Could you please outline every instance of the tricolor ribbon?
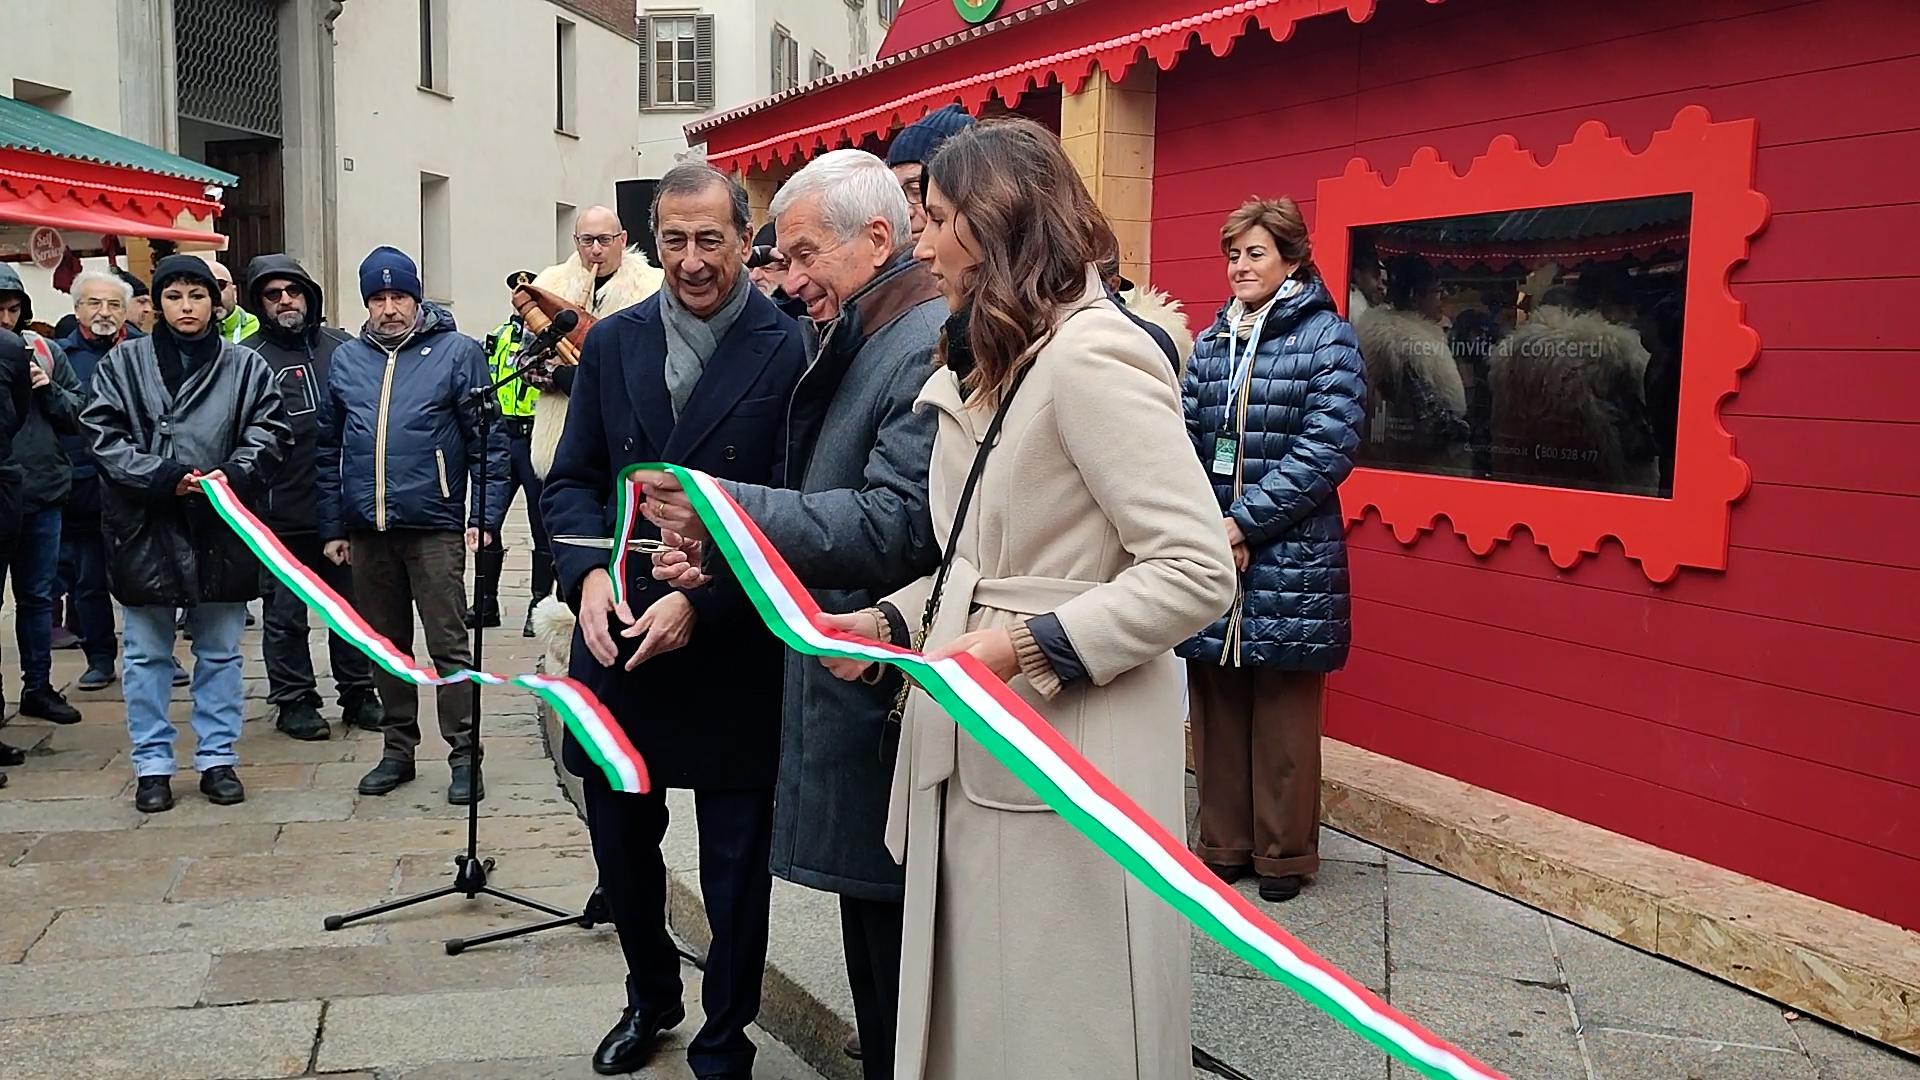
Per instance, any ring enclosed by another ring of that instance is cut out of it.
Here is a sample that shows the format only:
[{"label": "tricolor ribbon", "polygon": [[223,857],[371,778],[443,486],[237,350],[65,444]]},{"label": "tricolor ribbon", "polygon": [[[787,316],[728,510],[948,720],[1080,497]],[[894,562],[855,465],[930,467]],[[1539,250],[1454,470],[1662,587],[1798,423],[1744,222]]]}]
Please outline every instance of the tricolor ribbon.
[{"label": "tricolor ribbon", "polygon": [[199,477],[198,483],[218,514],[271,573],[321,617],[328,627],[391,675],[426,688],[473,681],[484,686],[515,686],[529,691],[551,707],[618,792],[646,793],[651,787],[645,763],[608,712],[591,691],[571,679],[531,674],[508,677],[469,669],[445,675],[419,665],[368,624],[359,613],[286,548],[275,534],[241,502],[225,481]]},{"label": "tricolor ribbon", "polygon": [[611,569],[616,588],[624,587],[627,552],[642,496],[636,472],[668,472],[677,478],[763,620],[786,645],[802,654],[877,662],[898,668],[1067,822],[1212,938],[1424,1077],[1440,1080],[1487,1080],[1501,1075],[1431,1034],[1299,942],[1212,873],[1186,846],[1102,775],[1042,717],[979,662],[967,655],[930,662],[922,654],[824,630],[815,623],[821,610],[767,538],[717,481],[703,473],[659,463],[625,469],[616,485],[615,543]]}]

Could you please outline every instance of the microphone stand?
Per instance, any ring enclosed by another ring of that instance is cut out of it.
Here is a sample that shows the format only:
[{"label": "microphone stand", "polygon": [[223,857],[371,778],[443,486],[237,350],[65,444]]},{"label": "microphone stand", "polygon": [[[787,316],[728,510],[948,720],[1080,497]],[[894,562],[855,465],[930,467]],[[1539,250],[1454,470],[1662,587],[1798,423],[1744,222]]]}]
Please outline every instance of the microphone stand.
[{"label": "microphone stand", "polygon": [[[465,851],[453,857],[453,881],[438,888],[349,913],[326,916],[323,928],[332,932],[350,924],[456,894],[470,900],[485,895],[553,916],[550,920],[464,938],[450,938],[444,943],[448,955],[457,955],[469,948],[567,926],[589,929],[610,919],[598,887],[580,914],[573,914],[542,902],[492,887],[489,880],[496,860],[478,855],[479,797],[467,803],[467,842]],[[460,406],[474,409],[479,422],[484,461],[485,448],[490,447],[498,405],[497,390],[525,376],[525,362],[513,372],[491,385],[471,389]],[[471,682],[474,757],[473,774],[476,789],[481,785],[480,745],[483,708],[480,683]],[[485,619],[476,620],[472,632],[473,670],[483,670]],[[487,514],[487,485],[483,479],[475,498],[477,514],[484,526]]]}]

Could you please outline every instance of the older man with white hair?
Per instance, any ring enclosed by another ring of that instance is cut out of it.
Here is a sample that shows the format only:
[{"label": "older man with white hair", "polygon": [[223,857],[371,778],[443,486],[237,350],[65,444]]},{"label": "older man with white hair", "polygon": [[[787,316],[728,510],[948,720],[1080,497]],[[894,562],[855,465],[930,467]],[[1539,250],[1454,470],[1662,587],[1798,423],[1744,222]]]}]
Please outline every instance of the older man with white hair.
[{"label": "older man with white hair", "polygon": [[[907,199],[885,162],[861,150],[841,150],[817,158],[787,182],[773,202],[780,248],[789,260],[786,290],[804,302],[816,327],[812,361],[785,411],[785,488],[725,483],[827,611],[852,611],[931,571],[939,558],[927,507],[927,477],[935,426],[932,412],[915,414],[913,403],[928,376],[948,308],[930,272],[913,258]],[[901,951],[903,873],[883,844],[890,785],[900,728],[890,717],[899,684],[892,675],[874,684],[838,682],[818,663],[789,651],[786,660],[772,858],[775,875],[840,896],[843,939],[866,1080],[891,1079]],[[665,528],[698,539],[705,532],[670,476],[649,476],[649,516]],[[676,552],[659,558],[654,575],[684,587],[735,591],[726,579],[707,584],[695,558]]]}]

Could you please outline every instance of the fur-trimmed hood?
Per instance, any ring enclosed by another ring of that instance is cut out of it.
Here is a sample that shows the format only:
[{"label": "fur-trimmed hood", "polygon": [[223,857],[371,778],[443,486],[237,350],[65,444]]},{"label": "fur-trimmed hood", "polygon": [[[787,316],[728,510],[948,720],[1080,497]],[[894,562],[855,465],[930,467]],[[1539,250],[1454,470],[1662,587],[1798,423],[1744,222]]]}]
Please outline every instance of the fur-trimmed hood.
[{"label": "fur-trimmed hood", "polygon": [[1179,358],[1179,374],[1183,376],[1194,349],[1194,337],[1180,303],[1165,292],[1151,287],[1141,287],[1121,295],[1128,311],[1167,332],[1174,342]]}]

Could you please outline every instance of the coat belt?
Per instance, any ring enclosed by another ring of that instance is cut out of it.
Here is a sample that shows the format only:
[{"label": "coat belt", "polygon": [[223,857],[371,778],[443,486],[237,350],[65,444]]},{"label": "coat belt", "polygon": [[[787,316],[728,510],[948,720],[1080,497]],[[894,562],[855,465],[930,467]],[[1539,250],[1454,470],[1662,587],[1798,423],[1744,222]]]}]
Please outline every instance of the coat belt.
[{"label": "coat belt", "polygon": [[1069,601],[1095,588],[1097,583],[1039,576],[1019,576],[980,580],[975,586],[971,600],[974,609],[991,609],[1029,617],[1048,613]]}]

